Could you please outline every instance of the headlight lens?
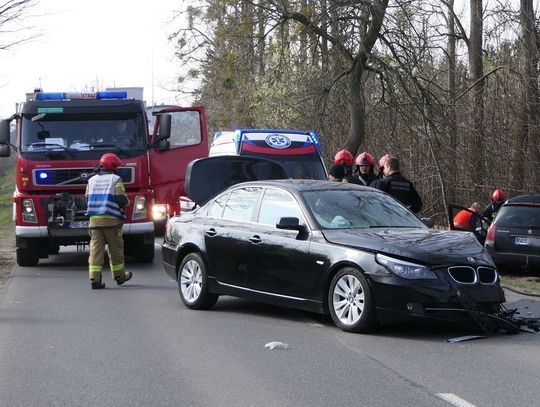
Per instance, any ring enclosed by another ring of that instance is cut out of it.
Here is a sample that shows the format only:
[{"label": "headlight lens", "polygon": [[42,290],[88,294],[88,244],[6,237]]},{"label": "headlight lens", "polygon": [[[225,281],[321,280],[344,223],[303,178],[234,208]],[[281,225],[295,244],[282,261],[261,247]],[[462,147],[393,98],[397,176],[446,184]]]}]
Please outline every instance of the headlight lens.
[{"label": "headlight lens", "polygon": [[152,212],[153,220],[156,221],[161,221],[166,220],[167,216],[167,208],[166,204],[154,204],[152,207]]},{"label": "headlight lens", "polygon": [[435,273],[427,267],[417,264],[408,262],[380,254],[377,254],[375,258],[377,262],[383,266],[389,271],[399,277],[407,279],[438,279]]},{"label": "headlight lens", "polygon": [[146,197],[144,196],[137,195],[135,198],[134,203],[134,207],[133,214],[132,216],[133,220],[140,219],[145,219],[147,216],[146,201]]},{"label": "headlight lens", "polygon": [[32,199],[23,199],[21,204],[22,208],[22,217],[24,222],[37,223],[37,219],[33,201]]}]

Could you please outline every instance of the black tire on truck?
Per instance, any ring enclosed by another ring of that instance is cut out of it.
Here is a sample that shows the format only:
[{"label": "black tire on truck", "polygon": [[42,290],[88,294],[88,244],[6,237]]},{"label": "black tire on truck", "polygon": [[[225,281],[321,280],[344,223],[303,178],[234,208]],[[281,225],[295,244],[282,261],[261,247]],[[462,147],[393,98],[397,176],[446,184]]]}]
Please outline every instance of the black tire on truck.
[{"label": "black tire on truck", "polygon": [[22,267],[32,267],[37,265],[39,261],[40,253],[36,239],[28,238],[16,237],[16,260],[18,265]]},{"label": "black tire on truck", "polygon": [[153,262],[154,258],[154,232],[138,235],[124,236],[125,244],[125,251],[126,255],[132,255],[137,263],[149,263]]}]

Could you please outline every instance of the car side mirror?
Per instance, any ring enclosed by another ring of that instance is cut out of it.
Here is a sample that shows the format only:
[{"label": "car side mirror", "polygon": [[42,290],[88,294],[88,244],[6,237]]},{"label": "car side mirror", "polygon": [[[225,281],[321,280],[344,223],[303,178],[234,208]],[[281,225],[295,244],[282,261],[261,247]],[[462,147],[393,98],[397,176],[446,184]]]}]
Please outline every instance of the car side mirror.
[{"label": "car side mirror", "polygon": [[183,212],[187,212],[191,211],[195,208],[196,204],[196,203],[187,197],[185,196],[179,196],[179,201],[181,213]]},{"label": "car side mirror", "polygon": [[434,225],[432,219],[430,218],[426,218],[424,217],[419,219],[429,228],[433,228]]},{"label": "car side mirror", "polygon": [[279,219],[276,225],[276,227],[279,229],[294,230],[301,231],[305,230],[305,226],[300,224],[299,219],[295,217],[283,217]]}]

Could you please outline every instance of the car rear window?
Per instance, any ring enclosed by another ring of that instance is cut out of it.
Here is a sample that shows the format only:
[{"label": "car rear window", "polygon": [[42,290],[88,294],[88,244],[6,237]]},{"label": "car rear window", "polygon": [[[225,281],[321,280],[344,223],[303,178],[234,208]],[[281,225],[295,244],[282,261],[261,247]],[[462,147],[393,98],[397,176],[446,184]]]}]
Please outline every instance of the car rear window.
[{"label": "car rear window", "polygon": [[526,206],[506,206],[501,208],[497,216],[496,223],[498,227],[517,228],[540,228],[540,207]]}]

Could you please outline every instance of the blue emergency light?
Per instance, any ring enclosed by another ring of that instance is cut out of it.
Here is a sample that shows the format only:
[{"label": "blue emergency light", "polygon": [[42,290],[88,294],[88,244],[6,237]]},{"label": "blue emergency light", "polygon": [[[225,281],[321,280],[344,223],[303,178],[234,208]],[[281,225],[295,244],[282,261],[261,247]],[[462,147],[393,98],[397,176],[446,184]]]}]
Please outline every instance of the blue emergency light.
[{"label": "blue emergency light", "polygon": [[127,92],[123,91],[112,91],[110,92],[46,92],[36,93],[36,101],[50,101],[73,100],[92,100],[115,99],[127,99]]},{"label": "blue emergency light", "polygon": [[48,174],[45,172],[39,172],[38,176],[40,179],[44,179],[43,180],[48,178]]}]

